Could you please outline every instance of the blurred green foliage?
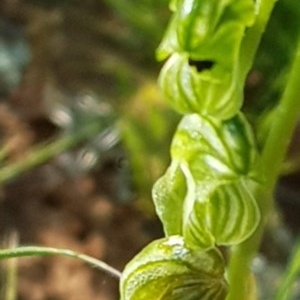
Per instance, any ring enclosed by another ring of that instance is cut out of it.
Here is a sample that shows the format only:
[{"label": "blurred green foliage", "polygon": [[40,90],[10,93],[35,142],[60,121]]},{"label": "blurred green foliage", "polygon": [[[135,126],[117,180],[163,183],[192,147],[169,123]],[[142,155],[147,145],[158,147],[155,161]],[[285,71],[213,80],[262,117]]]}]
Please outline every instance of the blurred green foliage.
[{"label": "blurred green foliage", "polygon": [[153,211],[153,204],[150,200],[151,196],[151,189],[154,182],[164,171],[169,160],[169,147],[174,129],[180,117],[169,108],[160,96],[155,81],[152,82],[147,82],[141,86],[132,99],[123,106],[123,115],[121,116],[120,127],[130,161],[130,164],[133,171],[133,178],[138,196],[139,202],[142,208],[149,212]]},{"label": "blurred green foliage", "polygon": [[276,5],[260,45],[258,51],[253,69],[260,72],[258,90],[254,93],[254,99],[249,100],[252,102],[252,109],[255,113],[262,110],[268,110],[276,104],[279,98],[279,94],[285,84],[289,66],[290,66],[290,61],[293,56],[296,46],[297,36],[299,32],[300,6],[297,0],[279,0]]}]

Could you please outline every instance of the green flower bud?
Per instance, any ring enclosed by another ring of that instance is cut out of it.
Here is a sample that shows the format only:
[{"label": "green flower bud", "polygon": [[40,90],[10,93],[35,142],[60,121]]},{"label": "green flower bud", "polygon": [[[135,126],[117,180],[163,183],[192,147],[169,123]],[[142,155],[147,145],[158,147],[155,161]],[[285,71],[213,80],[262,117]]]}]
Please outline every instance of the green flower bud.
[{"label": "green flower bud", "polygon": [[227,293],[227,285],[224,278],[224,262],[220,252],[216,249],[212,249],[208,251],[197,251],[187,248],[183,238],[179,236],[171,236],[153,242],[146,247],[127,264],[121,278],[121,300],[147,300],[151,299],[170,300],[225,300]]}]

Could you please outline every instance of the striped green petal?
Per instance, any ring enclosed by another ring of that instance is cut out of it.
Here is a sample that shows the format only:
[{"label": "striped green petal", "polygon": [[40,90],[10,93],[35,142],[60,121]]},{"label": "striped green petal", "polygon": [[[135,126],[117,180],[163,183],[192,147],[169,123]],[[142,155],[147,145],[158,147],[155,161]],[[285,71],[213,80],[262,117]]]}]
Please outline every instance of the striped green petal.
[{"label": "striped green petal", "polygon": [[225,121],[220,120],[213,117],[205,117],[195,114],[184,116],[178,127],[172,142],[171,153],[172,159],[188,165],[194,175],[198,178],[205,176],[217,179],[235,179],[244,176],[249,176],[256,173],[257,152],[254,139],[251,128],[242,114],[239,114],[229,120]]},{"label": "striped green petal", "polygon": [[187,192],[186,184],[185,179],[180,168],[177,163],[173,162],[171,165],[163,176],[157,180],[153,187],[152,191],[152,195],[156,210],[157,214],[161,220],[163,224],[164,229],[166,236],[173,235],[180,235],[182,232],[182,209],[185,196]]},{"label": "striped green petal", "polygon": [[[192,209],[184,210],[184,217],[183,234],[189,246],[195,248],[209,249],[215,245],[233,245],[241,243],[251,235],[257,227],[260,217],[259,209],[255,200],[242,180],[219,184],[214,187],[211,184],[210,190],[201,197],[195,190],[205,188],[204,184],[197,185],[189,178],[188,196],[185,201],[192,203]],[[206,238],[209,232],[211,239]]]}]

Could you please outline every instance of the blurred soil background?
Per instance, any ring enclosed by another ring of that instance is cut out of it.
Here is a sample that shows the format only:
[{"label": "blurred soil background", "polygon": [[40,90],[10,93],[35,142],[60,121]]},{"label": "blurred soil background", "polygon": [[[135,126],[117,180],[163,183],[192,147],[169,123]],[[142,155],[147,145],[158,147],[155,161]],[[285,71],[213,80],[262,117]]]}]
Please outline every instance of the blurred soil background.
[{"label": "blurred soil background", "polygon": [[[133,179],[129,154],[120,137],[129,125],[128,141],[134,130],[140,130],[147,135],[147,119],[155,103],[154,118],[158,111],[167,111],[156,90],[155,83],[159,67],[155,60],[154,50],[159,42],[168,14],[166,1],[153,5],[148,0],[137,4],[133,1],[123,9],[122,3],[96,0],[74,1],[51,1],[1,0],[0,7],[0,99],[1,164],[4,168],[0,204],[0,229],[2,248],[12,244],[50,246],[75,250],[105,261],[121,271],[130,258],[152,239],[163,236],[160,225],[153,216],[153,209],[149,201],[150,186],[153,175],[146,161],[141,162],[145,178],[138,176],[142,187],[147,185],[147,191],[141,195]],[[23,300],[118,300],[118,280],[73,259],[54,257],[49,258],[26,258],[17,261],[18,274],[16,299]],[[32,168],[32,160],[24,169],[6,173],[5,168],[31,159],[40,166]],[[1,299],[4,299],[7,287],[5,281],[5,264],[3,263],[1,291]],[[160,137],[166,146],[166,136],[171,136],[171,131],[165,133],[158,127]],[[149,110],[142,113],[143,101],[148,101]],[[147,149],[136,148],[144,160]],[[150,131],[147,140],[151,148],[160,146],[152,144]],[[158,166],[153,168],[156,178],[161,170]],[[156,155],[159,161],[164,150],[160,150]],[[145,127],[140,123],[138,119],[143,119]],[[71,137],[71,144],[65,141]],[[165,158],[168,151],[165,147]],[[162,158],[162,165],[166,163]]]},{"label": "blurred soil background", "polygon": [[[3,247],[22,245],[41,245],[75,250],[105,261],[119,270],[148,242],[163,235],[161,225],[155,216],[151,202],[151,186],[168,164],[168,150],[173,131],[179,118],[162,100],[156,87],[156,80],[161,64],[155,61],[155,49],[159,43],[170,15],[167,0],[126,0],[0,0],[0,180],[1,184],[0,205],[0,242]],[[2,264],[0,298],[7,300],[115,300],[119,298],[117,280],[73,259],[52,257],[48,258],[27,258],[14,261],[17,271],[16,294],[15,298],[5,299],[8,261]],[[256,261],[257,275],[274,284],[274,276],[281,270],[294,238],[298,233],[299,191],[297,169],[294,175],[282,181],[278,189],[279,202],[290,225],[288,230],[276,217],[267,235],[262,254]],[[257,111],[269,109],[277,101],[279,83],[271,80],[280,77],[283,68],[276,69],[271,79],[263,75],[281,59],[261,56],[258,62],[261,67],[251,73],[247,87],[247,97],[246,108],[253,117]],[[252,99],[265,98],[260,93],[265,86],[272,88],[265,106]],[[296,137],[291,152],[296,160],[299,143]],[[287,64],[288,54],[282,58],[282,65]],[[267,38],[267,43],[273,49],[272,40]],[[276,41],[280,40],[280,34],[276,31]],[[271,272],[267,274],[266,269],[271,266]]]}]

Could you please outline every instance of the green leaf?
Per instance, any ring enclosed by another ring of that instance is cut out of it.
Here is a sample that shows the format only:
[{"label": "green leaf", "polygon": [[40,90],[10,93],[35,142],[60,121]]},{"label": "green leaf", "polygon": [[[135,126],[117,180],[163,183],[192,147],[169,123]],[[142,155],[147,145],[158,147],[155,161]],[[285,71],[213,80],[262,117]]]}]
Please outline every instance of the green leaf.
[{"label": "green leaf", "polygon": [[171,153],[172,159],[180,163],[185,162],[195,175],[197,172],[197,178],[206,177],[218,179],[236,179],[242,176],[246,176],[255,177],[256,170],[255,169],[257,158],[258,157],[254,139],[251,128],[244,116],[240,113],[229,120],[224,121],[211,117],[205,117],[195,114],[185,116],[180,123],[174,137],[171,148]]},{"label": "green leaf", "polygon": [[147,300],[151,299],[164,300],[222,300],[226,298],[227,290],[227,286],[224,277],[224,262],[220,252],[216,249],[212,249],[208,251],[197,251],[189,249],[186,245],[183,238],[179,236],[170,236],[153,242],[146,247],[127,264],[121,278],[120,290],[121,294],[121,300]]}]

